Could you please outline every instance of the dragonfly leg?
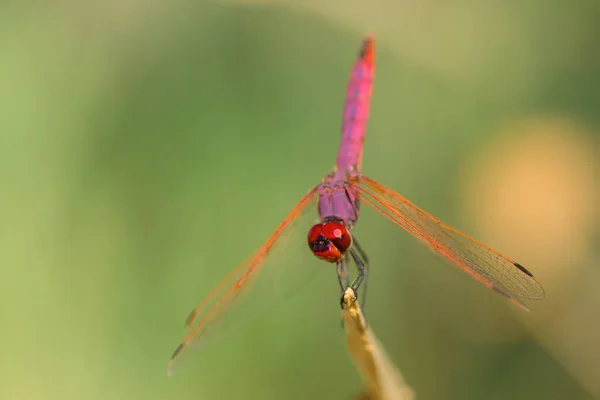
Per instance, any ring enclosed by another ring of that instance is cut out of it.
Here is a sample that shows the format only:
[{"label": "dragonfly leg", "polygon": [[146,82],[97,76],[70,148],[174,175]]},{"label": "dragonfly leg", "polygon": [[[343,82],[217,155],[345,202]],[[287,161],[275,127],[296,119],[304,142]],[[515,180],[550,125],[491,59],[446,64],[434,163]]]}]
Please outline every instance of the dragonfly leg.
[{"label": "dragonfly leg", "polygon": [[348,272],[347,261],[344,256],[337,264],[337,272],[338,280],[340,287],[341,291],[342,307],[343,309],[343,296],[346,289],[350,286],[350,282]]},{"label": "dragonfly leg", "polygon": [[352,283],[350,287],[358,294],[358,289],[361,285],[363,286],[361,308],[364,308],[366,301],[366,292],[367,288],[369,271],[368,258],[354,237],[353,243],[353,247],[350,249],[350,253],[356,264],[358,270],[358,274]]},{"label": "dragonfly leg", "polygon": [[357,241],[355,237],[353,237],[353,240],[354,246],[362,258],[365,264],[367,264],[369,263],[368,258],[366,254],[362,249]]}]

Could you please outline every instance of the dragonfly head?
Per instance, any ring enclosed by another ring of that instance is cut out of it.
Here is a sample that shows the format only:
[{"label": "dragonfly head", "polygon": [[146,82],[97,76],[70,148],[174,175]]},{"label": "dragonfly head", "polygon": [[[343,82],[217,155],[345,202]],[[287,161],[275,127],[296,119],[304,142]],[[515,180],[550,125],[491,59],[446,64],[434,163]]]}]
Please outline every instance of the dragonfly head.
[{"label": "dragonfly head", "polygon": [[308,243],[309,247],[315,256],[323,260],[333,263],[339,262],[344,254],[352,245],[352,236],[344,225],[338,221],[328,221],[328,222],[317,224],[312,227],[308,234]]}]

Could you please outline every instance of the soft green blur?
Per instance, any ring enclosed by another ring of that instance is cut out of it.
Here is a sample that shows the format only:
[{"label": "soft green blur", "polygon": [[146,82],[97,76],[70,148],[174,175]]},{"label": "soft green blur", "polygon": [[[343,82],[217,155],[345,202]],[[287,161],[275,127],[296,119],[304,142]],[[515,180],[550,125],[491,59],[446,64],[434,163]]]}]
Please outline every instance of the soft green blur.
[{"label": "soft green blur", "polygon": [[[543,302],[526,301],[534,312],[526,314],[442,262],[403,231],[366,207],[356,231],[372,262],[366,313],[372,327],[420,399],[600,399],[600,273],[598,193],[598,140],[600,92],[598,48],[600,3],[582,0],[550,2],[451,2],[356,1],[240,2],[189,4],[183,0],[63,2],[48,5],[0,4],[0,213],[2,313],[0,372],[0,399],[347,399],[361,391],[362,384],[345,351],[334,268],[323,263],[319,280],[298,289],[296,295],[228,338],[206,348],[172,378],[166,378],[166,361],[183,337],[182,325],[190,309],[270,234],[309,187],[319,181],[335,162],[345,85],[363,34],[373,32],[377,39],[377,74],[364,154],[363,173],[406,196],[442,220],[508,254],[533,271],[549,293]],[[302,233],[287,257],[313,264]]]}]

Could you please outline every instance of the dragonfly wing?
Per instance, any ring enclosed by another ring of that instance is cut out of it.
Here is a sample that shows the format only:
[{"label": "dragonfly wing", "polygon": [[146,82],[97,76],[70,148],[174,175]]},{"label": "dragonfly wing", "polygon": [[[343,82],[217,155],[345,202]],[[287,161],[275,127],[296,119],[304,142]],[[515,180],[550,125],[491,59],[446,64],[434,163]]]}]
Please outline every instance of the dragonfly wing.
[{"label": "dragonfly wing", "polygon": [[489,288],[503,295],[522,308],[528,308],[516,298],[541,299],[546,296],[543,288],[530,272],[521,265],[470,237],[443,223],[399,194],[361,174],[359,184],[354,186],[359,194],[362,202],[401,227],[438,253],[456,265]]},{"label": "dragonfly wing", "polygon": [[[298,236],[291,240],[290,233],[305,235],[313,221],[300,217],[315,198],[316,185],[301,199],[265,243],[253,253],[250,257],[240,264],[193,309],[185,323],[187,334],[170,359],[168,366],[168,374],[172,375],[183,363],[191,349],[200,349],[213,340],[232,332],[234,326],[239,327],[240,322],[243,324],[277,303],[274,299],[288,296],[295,287],[300,287],[317,269],[312,269],[307,265],[301,265],[302,268],[293,268],[287,258],[283,266],[276,254],[284,255],[285,243],[294,242],[297,248],[289,250],[311,254],[306,249],[306,238],[299,240]],[[301,220],[307,224],[307,228],[302,232],[292,229]],[[302,258],[299,253],[296,258]],[[240,305],[242,298],[244,306]]]}]

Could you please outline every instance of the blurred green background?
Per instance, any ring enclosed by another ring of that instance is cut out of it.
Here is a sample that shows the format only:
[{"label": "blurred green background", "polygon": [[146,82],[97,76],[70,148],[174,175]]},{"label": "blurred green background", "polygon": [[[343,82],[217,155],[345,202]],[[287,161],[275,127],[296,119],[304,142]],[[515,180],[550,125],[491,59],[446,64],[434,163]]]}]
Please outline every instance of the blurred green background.
[{"label": "blurred green background", "polygon": [[363,173],[398,191],[443,220],[518,260],[534,272],[549,293],[543,302],[528,302],[534,312],[524,313],[439,260],[399,228],[367,209],[355,231],[372,262],[367,315],[375,332],[420,399],[600,399],[600,265],[598,212],[600,69],[600,3],[590,1],[472,2],[342,1],[237,2],[135,1],[78,2],[69,0],[43,4],[7,2],[0,5],[0,176],[3,180],[0,207],[2,311],[0,399],[349,399],[363,387],[346,353],[334,269],[315,259],[305,247],[305,232],[277,260],[282,269],[298,263],[323,269],[317,280],[298,287],[294,296],[237,332],[194,355],[193,361],[171,378],[165,376],[167,360],[183,336],[182,324],[190,309],[237,264],[264,241],[309,187],[318,182],[335,162],[345,85],[364,32],[377,36],[377,73],[364,157]]}]

